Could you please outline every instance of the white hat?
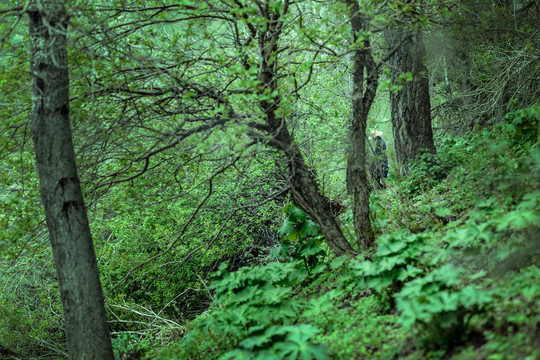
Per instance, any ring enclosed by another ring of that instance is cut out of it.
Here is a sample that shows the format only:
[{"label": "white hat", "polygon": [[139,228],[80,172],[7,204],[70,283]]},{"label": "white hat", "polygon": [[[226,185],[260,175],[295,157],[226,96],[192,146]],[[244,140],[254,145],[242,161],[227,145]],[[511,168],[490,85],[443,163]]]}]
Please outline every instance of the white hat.
[{"label": "white hat", "polygon": [[382,135],[384,133],[380,131],[373,129],[370,133],[369,139],[371,140],[377,137]]}]

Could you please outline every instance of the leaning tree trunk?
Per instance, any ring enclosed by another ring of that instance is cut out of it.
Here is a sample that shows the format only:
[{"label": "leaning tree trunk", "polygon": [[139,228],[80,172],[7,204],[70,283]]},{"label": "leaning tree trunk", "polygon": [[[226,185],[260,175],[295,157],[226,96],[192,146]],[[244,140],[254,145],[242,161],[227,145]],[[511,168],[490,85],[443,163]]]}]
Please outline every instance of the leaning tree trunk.
[{"label": "leaning tree trunk", "polygon": [[277,147],[282,149],[286,157],[289,169],[290,185],[290,190],[293,196],[295,203],[319,224],[321,230],[330,248],[335,255],[339,256],[347,253],[356,254],[356,252],[347,241],[336,220],[327,199],[322,196],[314,179],[305,162],[302,154],[298,146],[294,144],[293,139],[284,124],[273,142],[279,145]]},{"label": "leaning tree trunk", "polygon": [[103,360],[114,359],[97,265],[91,235],[76,168],[69,117],[68,96],[69,83],[67,61],[67,17],[64,0],[50,0],[45,2],[32,1],[28,8],[31,53],[32,99],[32,130],[36,155],[36,161],[40,183],[40,190],[52,247],[63,307],[69,359],[90,359]]},{"label": "leaning tree trunk", "polygon": [[[287,161],[289,173],[289,184],[295,203],[319,224],[320,229],[333,253],[338,256],[347,253],[357,254],[355,250],[351,247],[340,228],[331,210],[330,204],[320,193],[315,180],[306,164],[302,153],[289,131],[287,123],[284,118],[277,116],[276,111],[280,105],[280,99],[277,95],[272,101],[264,100],[260,101],[260,107],[264,111],[266,125],[262,126],[271,139],[269,145],[283,152]],[[286,13],[289,1],[285,1],[282,14],[269,11],[265,14],[268,18],[267,29],[259,34],[259,45],[262,57],[258,76],[260,82],[270,94],[278,94],[278,68],[277,64],[278,42],[283,26],[281,16]]]},{"label": "leaning tree trunk", "polygon": [[[391,108],[391,116],[397,161],[406,172],[408,162],[424,151],[436,153],[433,137],[431,117],[429,86],[427,69],[423,62],[426,52],[421,33],[412,34],[400,27],[388,35],[391,48],[398,47],[390,60],[392,85],[402,86],[402,90],[390,92]],[[405,73],[412,73],[412,80],[404,81],[401,75]]]},{"label": "leaning tree trunk", "polygon": [[[350,145],[347,163],[347,185],[349,193],[353,196],[353,222],[358,245],[361,250],[367,250],[373,245],[374,239],[369,216],[369,189],[366,171],[366,127],[368,114],[376,94],[378,79],[376,67],[370,49],[369,39],[365,39],[363,47],[354,49],[353,70],[352,118],[350,125]],[[369,19],[361,14],[357,0],[350,0],[351,12],[351,29],[354,42],[369,29]],[[364,71],[368,77],[365,78]]]},{"label": "leaning tree trunk", "polygon": [[357,254],[348,242],[340,228],[334,216],[329,203],[327,199],[321,195],[315,180],[304,160],[303,155],[299,147],[295,144],[294,139],[290,133],[286,122],[284,119],[276,117],[275,109],[279,106],[279,101],[271,102],[261,101],[261,107],[264,109],[267,116],[267,129],[272,138],[269,142],[271,146],[283,152],[287,161],[289,173],[289,187],[295,203],[311,217],[315,221],[319,224],[320,229],[333,253],[338,256],[342,255],[346,253]]}]

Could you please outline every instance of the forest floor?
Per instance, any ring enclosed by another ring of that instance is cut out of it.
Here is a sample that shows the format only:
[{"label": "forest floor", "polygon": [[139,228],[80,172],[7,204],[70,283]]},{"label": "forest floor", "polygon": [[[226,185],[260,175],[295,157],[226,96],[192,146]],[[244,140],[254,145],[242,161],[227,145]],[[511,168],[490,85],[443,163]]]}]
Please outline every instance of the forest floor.
[{"label": "forest floor", "polygon": [[[437,158],[420,158],[407,180],[390,177],[387,188],[371,195],[372,221],[378,233],[376,249],[364,258],[343,257],[331,258],[319,238],[304,230],[308,221],[299,209],[289,207],[287,212],[289,224],[295,224],[294,228],[282,228],[283,246],[273,252],[274,257],[282,260],[243,268],[235,272],[228,272],[224,264],[216,274],[211,287],[214,291],[214,301],[210,309],[188,325],[186,333],[181,339],[147,351],[148,358],[159,359],[514,359],[540,359],[540,227],[540,149],[538,141],[538,111],[526,113],[519,112],[507,118],[507,122],[491,130],[482,130],[464,137],[446,137],[439,141]],[[351,213],[340,216],[345,226],[352,234]]]}]

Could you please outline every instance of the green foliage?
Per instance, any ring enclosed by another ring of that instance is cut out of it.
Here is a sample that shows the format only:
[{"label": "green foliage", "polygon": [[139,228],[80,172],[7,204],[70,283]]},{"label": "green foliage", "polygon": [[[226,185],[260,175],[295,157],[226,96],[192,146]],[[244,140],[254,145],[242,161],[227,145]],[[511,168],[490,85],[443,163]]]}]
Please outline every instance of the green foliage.
[{"label": "green foliage", "polygon": [[390,359],[399,353],[399,348],[404,336],[396,322],[397,315],[386,311],[387,304],[378,296],[372,296],[371,289],[362,290],[358,288],[358,278],[352,268],[356,260],[348,256],[343,256],[333,260],[327,264],[327,270],[321,273],[307,286],[301,287],[300,297],[309,299],[299,319],[301,323],[307,322],[316,326],[322,331],[317,340],[328,344],[331,358],[342,359],[365,358],[383,358]]},{"label": "green foliage", "polygon": [[359,277],[358,286],[362,288],[371,288],[380,293],[388,289],[392,293],[400,290],[405,282],[424,274],[430,266],[422,256],[426,249],[425,241],[426,236],[422,234],[410,234],[404,229],[397,232],[385,234],[377,239],[377,250],[372,260],[361,261],[353,261],[350,266],[355,276]]},{"label": "green foliage", "polygon": [[20,258],[15,268],[4,263],[0,263],[0,345],[10,350],[29,358],[36,357],[44,353],[54,354],[59,357],[64,356],[65,336],[63,328],[62,308],[57,283],[53,280],[54,268],[50,251],[46,251],[30,260],[24,261]]},{"label": "green foliage", "polygon": [[[436,155],[426,152],[418,156],[410,165],[410,176],[405,182],[405,190],[410,196],[433,187],[446,177],[448,173],[459,165],[467,167],[482,182],[491,187],[495,186],[500,190],[510,189],[516,193],[521,188],[531,185],[530,181],[536,176],[540,176],[540,151],[538,147],[540,114],[540,104],[528,108],[516,111],[508,114],[505,118],[505,122],[492,129],[463,138],[456,139],[449,136],[442,137],[437,145],[439,150]],[[486,167],[486,162],[493,166]],[[485,171],[493,171],[487,175]],[[478,156],[485,153],[485,157]]]},{"label": "green foliage", "polygon": [[317,316],[306,316],[317,324],[321,328],[326,329],[325,333],[317,338],[329,344],[331,358],[340,359],[366,358],[373,359],[390,359],[399,354],[399,347],[405,336],[396,322],[397,315],[393,314],[382,314],[380,301],[374,296],[365,296],[363,297],[346,297],[342,299],[336,299],[328,309]]},{"label": "green foliage", "polygon": [[[538,143],[539,106],[512,112],[494,129],[477,128],[472,134],[437,139],[438,155],[423,154],[411,168],[411,176],[372,196],[373,211],[381,234],[372,261],[339,258],[328,263],[317,225],[300,210],[289,205],[279,233],[281,244],[274,257],[294,262],[259,265],[267,246],[274,244],[282,198],[266,203],[284,185],[271,174],[283,159],[258,144],[251,147],[244,118],[260,124],[267,113],[257,105],[262,101],[278,105],[276,116],[287,119],[309,165],[317,170],[321,192],[336,198],[344,192],[343,170],[349,108],[348,64],[343,55],[350,51],[349,11],[344,2],[297,2],[285,15],[282,1],[269,1],[265,10],[284,22],[280,50],[268,58],[280,72],[275,90],[258,80],[258,64],[263,63],[257,40],[268,35],[269,20],[253,1],[161,2],[134,2],[129,10],[122,1],[71,2],[70,90],[74,140],[117,351],[157,349],[162,359],[256,358],[419,359],[441,356],[465,359],[538,358],[537,326],[539,322],[538,261],[540,150]],[[30,358],[63,353],[64,340],[59,297],[44,228],[28,125],[28,59],[26,21],[19,21],[19,12],[3,12],[0,28],[0,92],[2,96],[0,148],[0,344]],[[455,24],[458,38],[470,40],[464,28],[472,24],[501,29],[499,20],[518,37],[531,33],[530,25],[520,17],[532,11],[525,7],[507,17],[499,4],[469,2],[437,11],[441,5],[419,7],[394,3],[362,3],[362,9],[381,30],[401,16],[388,16],[388,10],[397,14]],[[538,90],[526,86],[529,76],[514,76],[512,72],[493,73],[493,67],[508,68],[514,58],[500,58],[504,46],[478,44],[471,54],[474,85],[489,83],[492,90],[508,88],[519,96],[512,103],[528,103]],[[447,354],[443,347],[462,341],[475,329],[485,337],[480,342],[465,344],[462,353]],[[503,39],[530,64],[536,64],[534,40],[523,49],[506,34]],[[221,267],[210,293],[206,287],[207,276],[226,258],[232,271],[250,262],[257,265],[230,273]],[[215,177],[210,192],[207,178],[242,154],[232,170]],[[433,351],[412,350],[413,335],[433,344]],[[211,308],[190,324],[186,337],[182,325],[205,310],[212,295],[216,299]],[[214,132],[205,127],[222,118],[231,120]],[[483,275],[473,283],[457,265]],[[376,35],[371,46],[380,60],[386,55],[379,48]],[[261,251],[254,260],[245,252],[254,246]],[[208,129],[189,138],[183,136],[200,126]],[[457,78],[462,64],[450,69],[449,78]],[[399,315],[387,304],[397,296]],[[385,114],[386,99],[375,110]],[[119,11],[94,11],[103,5]],[[352,47],[362,46],[368,31]],[[518,61],[517,68],[532,69]],[[484,103],[491,109],[493,97]],[[464,14],[475,14],[474,22]]]},{"label": "green foliage", "polygon": [[117,337],[112,339],[112,342],[115,353],[116,354],[129,351],[131,350],[136,352],[140,354],[144,354],[148,350],[149,344],[146,342],[141,344],[137,335],[130,333],[126,332],[121,334]]},{"label": "green foliage", "polygon": [[[314,342],[314,338],[318,331],[315,327],[308,325],[291,326],[291,320],[296,318],[304,305],[303,301],[293,298],[293,286],[297,286],[308,278],[308,273],[297,261],[288,263],[271,263],[267,265],[240,269],[235,272],[226,272],[226,264],[221,265],[211,286],[215,293],[211,313],[193,323],[193,328],[180,345],[181,353],[176,355],[203,359],[219,357],[225,359],[261,359],[265,358],[310,359],[327,359],[325,347]],[[212,340],[204,344],[199,344],[203,338]],[[219,354],[214,353],[217,346]]]},{"label": "green foliage", "polygon": [[540,103],[537,104],[529,108],[518,110],[507,114],[504,119],[504,122],[501,127],[508,137],[514,147],[518,147],[527,149],[529,148],[538,142],[540,135]]},{"label": "green foliage", "polygon": [[470,347],[455,356],[455,360],[464,360],[473,358],[492,359],[537,359],[540,355],[540,351],[538,347],[537,325],[540,320],[540,289],[538,285],[540,280],[540,268],[536,266],[530,266],[522,269],[518,272],[510,273],[500,278],[486,279],[486,285],[491,289],[492,301],[489,312],[483,322],[485,343],[477,348]]},{"label": "green foliage", "polygon": [[463,272],[454,266],[447,264],[430,272],[423,277],[415,279],[405,284],[404,288],[396,296],[397,308],[401,313],[399,321],[407,328],[415,327],[420,341],[427,347],[448,347],[463,342],[468,335],[470,321],[472,316],[484,311],[486,307],[492,302],[492,297],[489,292],[483,291],[473,284],[463,287],[459,286],[463,280]]},{"label": "green foliage", "polygon": [[538,130],[540,122],[540,104],[508,114],[504,122],[490,131],[482,131],[482,141],[474,150],[486,155],[481,159],[484,163],[484,171],[480,173],[477,169],[481,184],[489,190],[501,193],[510,193],[518,199],[523,196],[525,191],[539,188],[537,180],[540,176],[540,147]]},{"label": "green foliage", "polygon": [[495,274],[503,274],[512,269],[518,269],[529,263],[540,250],[540,241],[537,236],[540,222],[540,190],[524,195],[521,202],[511,210],[504,209],[494,197],[478,201],[464,227],[446,235],[445,239],[449,244],[449,250],[458,250],[462,253],[469,254],[474,262],[474,266],[484,268]]},{"label": "green foliage", "polygon": [[326,346],[313,343],[313,339],[318,332],[316,328],[310,325],[300,325],[296,326],[272,326],[268,328],[263,332],[254,332],[247,338],[239,343],[239,348],[227,353],[219,358],[224,360],[257,359],[261,360],[266,359],[306,359],[323,360],[328,358],[328,352]]},{"label": "green foliage", "polygon": [[405,190],[410,196],[417,194],[433,187],[446,177],[449,172],[457,166],[464,163],[470,150],[467,139],[461,139],[457,140],[449,136],[444,136],[438,144],[438,151],[436,155],[426,151],[417,156],[412,162],[409,167],[409,176],[405,181]]},{"label": "green foliage", "polygon": [[302,260],[307,270],[310,271],[319,264],[320,259],[324,258],[326,253],[321,246],[321,237],[318,224],[307,218],[306,214],[300,209],[289,203],[283,210],[288,215],[279,229],[278,234],[282,238],[280,247],[273,250],[270,257],[283,258],[290,254],[291,258],[297,260]]}]

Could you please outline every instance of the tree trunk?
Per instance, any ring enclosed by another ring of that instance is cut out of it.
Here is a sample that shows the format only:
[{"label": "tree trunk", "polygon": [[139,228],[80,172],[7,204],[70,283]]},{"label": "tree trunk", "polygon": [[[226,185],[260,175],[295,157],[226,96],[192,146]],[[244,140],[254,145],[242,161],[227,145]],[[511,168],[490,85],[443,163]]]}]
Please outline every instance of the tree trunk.
[{"label": "tree trunk", "polygon": [[[392,85],[399,85],[403,88],[396,92],[390,91],[391,109],[391,116],[397,161],[406,170],[407,163],[425,150],[432,153],[436,153],[433,137],[431,121],[429,85],[427,69],[424,64],[425,48],[421,34],[412,34],[401,28],[388,35],[391,48],[399,47],[390,60],[390,65],[392,69]],[[407,81],[401,80],[400,75],[411,72],[413,80]]]},{"label": "tree trunk", "polygon": [[114,359],[97,265],[91,235],[76,168],[69,117],[68,96],[69,84],[67,62],[67,16],[64,0],[50,0],[46,2],[32,1],[28,8],[31,54],[32,96],[32,130],[36,155],[36,161],[40,182],[40,190],[52,247],[63,307],[69,359],[88,359],[103,360]]},{"label": "tree trunk", "polygon": [[284,124],[277,139],[286,157],[288,163],[290,182],[290,189],[296,204],[318,223],[323,234],[332,252],[337,256],[347,253],[355,254],[357,253],[348,242],[340,228],[334,216],[327,199],[322,196],[314,179],[305,162],[302,154],[298,146],[293,145],[293,138],[289,133],[285,123]]},{"label": "tree trunk", "polygon": [[[289,173],[289,184],[295,203],[319,224],[320,229],[333,253],[338,256],[342,255],[348,252],[353,254],[357,253],[348,242],[340,228],[331,210],[330,204],[320,193],[315,180],[306,164],[302,153],[289,131],[286,120],[276,115],[276,110],[280,105],[280,96],[275,96],[272,101],[264,100],[260,101],[260,105],[265,115],[265,130],[271,139],[269,145],[283,152],[287,161]],[[277,65],[278,41],[283,25],[281,18],[282,14],[269,12],[266,15],[269,21],[266,31],[262,31],[259,35],[259,45],[262,56],[259,72],[259,81],[270,94],[278,94],[278,69]],[[287,10],[288,2],[286,1],[284,6],[283,15]]]},{"label": "tree trunk", "polygon": [[[273,102],[262,101],[261,105],[266,115],[267,130],[272,139],[269,143],[271,146],[283,152],[287,161],[289,173],[289,186],[295,202],[304,211],[319,224],[320,229],[333,253],[338,256],[348,253],[355,254],[357,253],[348,242],[340,228],[331,210],[330,204],[321,194],[313,176],[305,162],[303,155],[299,147],[295,143],[293,138],[288,129],[287,123],[284,119],[276,117],[275,109],[280,105],[278,99]],[[271,84],[275,83],[275,73],[268,71],[262,71],[260,78],[264,84]]]},{"label": "tree trunk", "polygon": [[[347,163],[347,185],[349,193],[353,196],[353,215],[354,227],[358,245],[361,250],[365,251],[373,245],[374,239],[369,216],[369,189],[366,171],[366,127],[369,111],[375,97],[378,83],[378,77],[375,64],[370,49],[369,39],[365,39],[363,47],[354,49],[353,70],[352,118],[350,125],[350,145]],[[351,0],[351,28],[353,39],[355,43],[360,33],[368,30],[369,24],[369,19],[361,14],[357,0]],[[368,75],[365,79],[364,72]]]}]

